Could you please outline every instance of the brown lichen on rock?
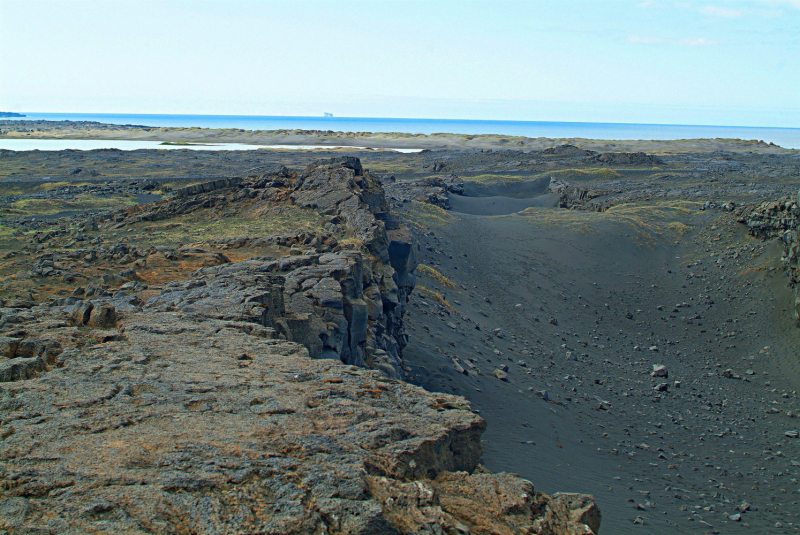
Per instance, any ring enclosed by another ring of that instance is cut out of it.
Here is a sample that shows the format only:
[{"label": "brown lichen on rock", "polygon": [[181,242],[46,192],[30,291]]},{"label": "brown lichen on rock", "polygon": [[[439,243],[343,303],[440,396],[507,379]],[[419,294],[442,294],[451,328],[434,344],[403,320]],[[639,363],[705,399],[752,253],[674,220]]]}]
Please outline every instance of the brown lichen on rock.
[{"label": "brown lichen on rock", "polygon": [[[298,177],[284,169],[190,187],[171,201],[110,214],[103,224],[112,229],[221,206],[231,198],[290,201],[327,215],[356,239],[342,247],[333,236],[303,231],[279,236],[236,237],[222,243],[228,251],[258,242],[287,252],[237,260],[193,246],[134,249],[120,244],[75,255],[75,261],[148,264],[188,262],[187,281],[176,277],[147,291],[132,268],[103,278],[103,290],[87,287],[42,304],[14,299],[0,306],[0,350],[0,529],[13,533],[243,533],[388,534],[425,532],[595,534],[600,517],[588,496],[546,497],[516,475],[484,473],[479,467],[485,423],[462,397],[432,393],[398,380],[406,337],[403,319],[408,294],[414,289],[415,239],[388,210],[383,189],[353,157],[315,163]],[[31,277],[53,279],[66,256],[41,256]]]},{"label": "brown lichen on rock", "polygon": [[508,473],[493,473],[443,472],[434,479],[405,482],[379,477],[368,478],[370,492],[383,508],[385,516],[403,533],[415,533],[423,531],[426,525],[435,524],[445,533],[503,534],[593,535],[599,532],[600,514],[590,496],[574,494],[557,494],[551,497],[536,491],[530,482]]},{"label": "brown lichen on rock", "polygon": [[[309,359],[307,348],[235,321],[153,309],[127,313],[118,324],[126,339],[62,351],[58,366],[42,367],[36,378],[14,377],[14,394],[0,392],[1,424],[15,430],[0,443],[0,512],[0,528],[16,532],[33,530],[125,533],[415,533],[432,521],[445,526],[467,526],[467,533],[489,533],[496,525],[499,533],[583,533],[573,507],[534,492],[530,483],[510,475],[473,474],[481,456],[480,436],[486,425],[460,397],[429,393],[409,384],[385,379],[380,373],[335,361]],[[55,317],[69,318],[68,312],[38,307],[31,310],[30,324]],[[51,322],[49,337],[75,327]]]}]

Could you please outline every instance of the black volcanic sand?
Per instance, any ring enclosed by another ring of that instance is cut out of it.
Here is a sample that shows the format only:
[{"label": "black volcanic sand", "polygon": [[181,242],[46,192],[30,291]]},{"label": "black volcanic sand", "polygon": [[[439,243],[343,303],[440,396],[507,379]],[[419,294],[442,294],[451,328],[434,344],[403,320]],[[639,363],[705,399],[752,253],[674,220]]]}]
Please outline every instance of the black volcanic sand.
[{"label": "black volcanic sand", "polygon": [[[543,177],[535,180],[523,180],[512,182],[477,182],[465,181],[463,195],[470,197],[481,197],[500,196],[526,199],[549,193],[550,177]],[[452,200],[459,200],[455,196]]]},{"label": "black volcanic sand", "polygon": [[[542,208],[499,218],[453,213],[448,222],[419,233],[421,263],[432,266],[457,285],[453,290],[423,274],[417,285],[440,291],[453,309],[448,309],[418,287],[411,299],[407,321],[411,342],[404,352],[411,380],[430,390],[463,394],[490,424],[484,436],[484,464],[491,470],[517,472],[545,492],[576,491],[593,493],[603,513],[602,533],[786,533],[800,529],[798,468],[800,440],[783,436],[800,421],[785,414],[786,409],[797,409],[799,331],[791,315],[793,297],[779,260],[781,245],[752,239],[730,213],[693,211],[682,218],[692,229],[684,235],[638,227],[628,222],[590,213],[576,214],[573,226],[568,211]],[[665,364],[670,378],[651,378],[652,364]],[[753,505],[737,520],[730,518],[745,500]],[[508,383],[490,375],[507,364]],[[726,379],[719,373],[729,368],[744,379]],[[654,385],[669,382],[669,392],[655,392]],[[731,248],[744,252],[735,258],[723,254]],[[548,391],[549,403],[535,392]],[[774,406],[784,413],[766,414]]]},{"label": "black volcanic sand", "polygon": [[460,196],[456,195],[450,196],[450,203],[452,211],[466,214],[490,216],[493,215],[505,215],[519,212],[531,207],[554,207],[558,206],[559,200],[559,196],[555,194],[548,194],[529,199],[520,199],[501,196],[476,197]]}]

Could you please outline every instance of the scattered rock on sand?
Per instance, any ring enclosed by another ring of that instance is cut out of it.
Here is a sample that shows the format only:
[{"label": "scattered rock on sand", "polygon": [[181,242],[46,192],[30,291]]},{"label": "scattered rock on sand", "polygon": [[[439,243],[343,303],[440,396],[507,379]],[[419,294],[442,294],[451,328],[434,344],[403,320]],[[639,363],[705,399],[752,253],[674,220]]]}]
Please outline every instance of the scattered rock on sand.
[{"label": "scattered rock on sand", "polygon": [[735,374],[732,369],[727,369],[720,373],[722,377],[730,379],[741,379],[740,375]]},{"label": "scattered rock on sand", "polygon": [[668,378],[668,370],[666,366],[661,364],[653,364],[653,370],[651,374],[652,377],[659,377]]},{"label": "scattered rock on sand", "polygon": [[492,374],[492,376],[496,377],[496,378],[506,382],[508,382],[508,377],[507,373],[499,369],[496,369]]}]

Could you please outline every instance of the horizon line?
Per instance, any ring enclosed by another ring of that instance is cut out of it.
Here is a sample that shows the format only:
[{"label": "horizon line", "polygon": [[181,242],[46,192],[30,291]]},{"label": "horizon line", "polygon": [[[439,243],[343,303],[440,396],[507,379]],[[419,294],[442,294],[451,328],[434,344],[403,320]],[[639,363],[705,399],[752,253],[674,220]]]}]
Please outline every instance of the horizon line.
[{"label": "horizon line", "polygon": [[[620,122],[530,120],[508,119],[468,119],[432,118],[373,117],[333,116],[315,115],[257,115],[223,114],[171,113],[140,113],[118,112],[53,112],[21,111],[12,113],[50,115],[67,115],[128,116],[151,117],[189,117],[193,116],[202,117],[254,118],[289,119],[366,120],[389,121],[422,121],[445,122],[482,123],[513,123],[597,125],[645,126],[700,127],[711,128],[775,129],[782,130],[800,130],[800,127],[728,125],[665,123],[642,123]],[[23,119],[26,117],[7,117],[2,119]]]}]

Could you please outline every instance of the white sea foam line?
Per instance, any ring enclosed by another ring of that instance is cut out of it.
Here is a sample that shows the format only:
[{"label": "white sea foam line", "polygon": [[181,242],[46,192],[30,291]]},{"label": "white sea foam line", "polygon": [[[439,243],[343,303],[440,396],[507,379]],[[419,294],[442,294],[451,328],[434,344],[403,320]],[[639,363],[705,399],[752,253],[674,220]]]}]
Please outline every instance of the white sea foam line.
[{"label": "white sea foam line", "polygon": [[[237,143],[177,144],[168,145],[158,141],[120,140],[79,140],[45,139],[0,139],[0,149],[19,151],[38,150],[81,150],[114,149],[127,150],[150,149],[173,150],[181,149],[200,150],[248,150],[269,149],[294,150],[337,149],[368,150],[368,147],[314,145],[253,145]],[[422,149],[388,148],[391,150],[403,153],[421,152]]]}]

